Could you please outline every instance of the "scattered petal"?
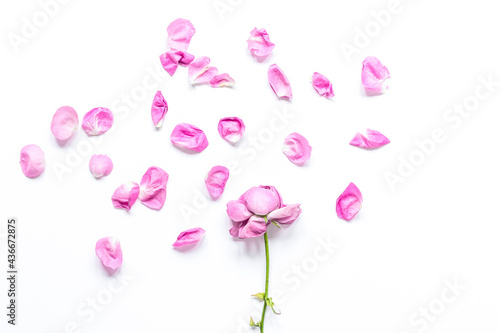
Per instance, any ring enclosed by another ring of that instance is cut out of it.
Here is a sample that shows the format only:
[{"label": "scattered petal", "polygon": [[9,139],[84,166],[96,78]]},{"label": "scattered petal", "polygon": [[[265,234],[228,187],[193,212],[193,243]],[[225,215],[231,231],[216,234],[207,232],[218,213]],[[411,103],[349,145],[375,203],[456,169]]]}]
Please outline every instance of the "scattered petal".
[{"label": "scattered petal", "polygon": [[113,164],[111,159],[106,155],[100,155],[96,154],[91,157],[89,164],[89,167],[91,172],[96,179],[99,179],[110,174],[113,169]]},{"label": "scattered petal", "polygon": [[383,94],[388,89],[388,85],[386,81],[390,76],[388,69],[375,57],[368,57],[363,61],[362,74],[362,84],[366,90],[370,93],[375,94]]},{"label": "scattered petal", "polygon": [[282,98],[292,99],[292,92],[290,83],[288,79],[281,69],[275,64],[274,64],[269,67],[268,72],[268,80],[272,89],[278,97]]},{"label": "scattered petal", "polygon": [[219,198],[223,194],[227,181],[229,177],[229,171],[226,167],[222,166],[215,166],[209,171],[208,175],[205,180],[206,187],[211,197],[215,200]]},{"label": "scattered petal", "polygon": [[190,21],[182,18],[178,18],[171,23],[167,28],[168,38],[168,44],[171,49],[174,50],[186,51],[189,45],[190,41],[192,37],[196,31],[194,27]]},{"label": "scattered petal", "polygon": [[265,217],[253,215],[248,221],[247,223],[243,225],[239,228],[238,237],[244,239],[258,237],[264,234],[267,230],[267,226],[269,225],[264,218]]},{"label": "scattered petal", "polygon": [[273,211],[268,215],[268,220],[273,221],[277,223],[282,226],[288,226],[292,224],[298,217],[302,211],[299,204],[290,204],[292,205],[287,205],[283,207]]},{"label": "scattered petal", "polygon": [[119,240],[113,237],[104,237],[106,238],[99,239],[96,244],[95,251],[98,258],[99,258],[103,265],[111,269],[116,269],[122,266],[123,256]]},{"label": "scattered petal", "polygon": [[222,73],[224,74],[215,75],[210,81],[210,85],[213,87],[224,87],[233,86],[235,83],[234,79],[227,74],[228,73]]},{"label": "scattered petal", "polygon": [[210,83],[213,78],[217,75],[218,71],[217,67],[209,67],[210,61],[210,57],[203,56],[196,59],[191,62],[188,68],[188,76],[189,80],[192,85],[197,84],[206,84]]},{"label": "scattered petal", "polygon": [[315,71],[312,77],[312,84],[314,89],[322,96],[327,97],[325,98],[330,98],[334,97],[334,93],[333,90],[332,85],[329,79],[323,75]]},{"label": "scattered petal", "polygon": [[280,203],[280,199],[276,193],[267,189],[258,187],[253,187],[246,192],[243,196],[243,201],[249,211],[253,212],[255,214],[263,216],[278,208]]},{"label": "scattered petal", "polygon": [[350,183],[348,187],[344,191],[338,198],[336,204],[336,211],[339,218],[349,221],[354,218],[361,208],[363,199],[360,191],[354,183]]},{"label": "scattered petal", "polygon": [[165,202],[166,198],[166,187],[168,180],[169,176],[167,172],[162,169],[158,167],[150,167],[143,176],[141,181],[139,198],[144,205],[152,209],[156,210],[160,210],[163,206]]},{"label": "scattered petal", "polygon": [[203,151],[208,145],[208,141],[205,134],[202,130],[195,126],[190,124],[185,123],[181,123],[176,126],[173,131],[170,138],[172,143],[180,147],[194,151],[199,152]]},{"label": "scattered petal", "polygon": [[271,42],[268,34],[265,29],[260,29],[254,28],[250,33],[250,37],[247,41],[248,45],[248,48],[253,55],[259,57],[263,57],[269,55],[274,48],[275,44]]},{"label": "scattered petal", "polygon": [[189,65],[194,59],[194,56],[186,52],[182,51],[169,51],[159,56],[160,60],[164,69],[165,69],[170,76],[173,76],[179,64],[185,66]]},{"label": "scattered petal", "polygon": [[310,159],[312,147],[309,144],[308,140],[300,134],[296,133],[292,133],[286,137],[284,141],[283,152],[292,163],[299,165],[303,165],[306,161]]},{"label": "scattered petal", "polygon": [[161,92],[162,91],[158,91],[155,95],[151,109],[151,114],[153,122],[156,128],[160,128],[162,125],[167,112],[168,112],[168,105]]},{"label": "scattered petal", "polygon": [[246,128],[243,122],[240,118],[236,117],[227,117],[220,119],[218,126],[218,131],[221,137],[230,143],[234,144],[240,140]]},{"label": "scattered petal", "polygon": [[82,121],[82,127],[85,132],[90,136],[95,136],[100,135],[108,131],[112,127],[114,118],[112,113],[109,109],[101,107],[93,109],[85,114]]},{"label": "scattered petal", "polygon": [[53,134],[58,140],[63,141],[69,140],[76,132],[79,122],[78,116],[74,108],[67,106],[63,106],[57,110],[53,117],[51,124],[51,130]]},{"label": "scattered petal", "polygon": [[350,146],[351,145],[366,149],[377,148],[390,143],[390,140],[378,131],[374,130],[367,129],[366,132],[367,133],[366,137],[360,133],[357,133],[354,137],[350,142]]},{"label": "scattered petal", "polygon": [[199,242],[203,237],[205,233],[205,230],[201,228],[194,228],[181,232],[177,238],[176,242],[171,246],[176,247],[178,247],[195,243]]},{"label": "scattered petal", "polygon": [[128,210],[126,211],[130,210],[133,205],[137,199],[139,195],[140,191],[139,185],[137,183],[129,181],[129,182],[123,184],[115,190],[112,196],[113,207]]},{"label": "scattered petal", "polygon": [[247,220],[253,215],[247,208],[243,202],[239,200],[232,200],[227,203],[227,213],[230,219],[234,221],[235,222],[242,222]]},{"label": "scattered petal", "polygon": [[36,178],[44,172],[45,166],[45,158],[44,153],[39,146],[32,144],[22,147],[20,154],[20,163],[22,171],[25,176],[29,178]]}]

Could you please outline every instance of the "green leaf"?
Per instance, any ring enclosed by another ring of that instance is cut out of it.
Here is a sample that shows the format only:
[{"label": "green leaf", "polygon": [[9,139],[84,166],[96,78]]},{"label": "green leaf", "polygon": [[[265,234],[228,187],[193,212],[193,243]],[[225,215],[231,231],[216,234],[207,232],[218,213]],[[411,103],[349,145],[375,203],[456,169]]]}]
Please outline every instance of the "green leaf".
[{"label": "green leaf", "polygon": [[264,301],[264,295],[266,294],[262,293],[258,293],[250,296],[256,297],[258,300]]},{"label": "green leaf", "polygon": [[275,226],[281,229],[283,229],[279,224],[274,221],[271,221]]},{"label": "green leaf", "polygon": [[274,305],[275,305],[273,301],[272,302],[272,298],[268,297],[267,299],[266,297],[266,303],[272,310],[276,315],[280,315],[281,313],[281,311],[277,310],[274,309]]},{"label": "green leaf", "polygon": [[251,327],[260,327],[260,322],[255,323],[252,317],[250,317],[250,323],[249,323]]}]

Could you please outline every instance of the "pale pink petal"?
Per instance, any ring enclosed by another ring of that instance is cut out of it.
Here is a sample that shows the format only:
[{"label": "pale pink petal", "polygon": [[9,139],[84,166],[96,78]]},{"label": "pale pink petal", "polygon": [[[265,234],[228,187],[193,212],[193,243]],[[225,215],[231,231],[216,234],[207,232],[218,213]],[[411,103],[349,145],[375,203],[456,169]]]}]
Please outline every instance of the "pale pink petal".
[{"label": "pale pink petal", "polygon": [[227,74],[228,73],[224,73],[222,74],[216,75],[211,79],[210,84],[213,87],[224,87],[233,86],[235,83],[234,79]]},{"label": "pale pink petal", "polygon": [[154,98],[151,109],[151,114],[153,122],[156,128],[160,128],[162,125],[165,117],[168,111],[168,105],[161,92],[162,91],[157,91]]},{"label": "pale pink petal", "polygon": [[188,77],[191,84],[208,84],[217,74],[219,70],[215,67],[209,67],[210,61],[210,57],[203,56],[196,59],[191,62],[188,68]]},{"label": "pale pink petal", "polygon": [[111,159],[106,155],[100,155],[96,154],[91,157],[91,158],[89,162],[89,167],[91,172],[96,179],[99,179],[110,174],[113,169],[113,164]]},{"label": "pale pink petal", "polygon": [[97,256],[105,267],[112,269],[116,269],[122,266],[123,256],[119,240],[113,237],[104,237],[106,238],[99,239],[96,244],[95,251]]},{"label": "pale pink petal", "polygon": [[20,163],[22,171],[25,176],[29,178],[36,178],[44,172],[45,166],[45,158],[44,153],[39,146],[32,144],[22,147],[20,154]]},{"label": "pale pink petal", "polygon": [[159,56],[160,60],[164,69],[165,69],[170,76],[174,74],[179,64],[185,66],[189,65],[194,59],[194,56],[186,52],[182,51],[169,51]]},{"label": "pale pink petal", "polygon": [[309,144],[308,140],[300,134],[296,133],[292,133],[286,137],[284,141],[283,152],[291,162],[295,164],[300,165],[304,164],[306,161],[310,159],[312,147]]},{"label": "pale pink petal", "polygon": [[123,184],[115,190],[112,196],[112,202],[114,207],[127,210],[130,210],[133,205],[138,197],[140,192],[140,188],[138,184],[134,182],[129,181],[129,182]]},{"label": "pale pink petal", "polygon": [[209,171],[208,175],[205,180],[206,187],[210,195],[214,200],[219,198],[223,194],[227,181],[229,177],[229,171],[226,167],[222,166],[215,166]]},{"label": "pale pink petal", "polygon": [[194,228],[181,232],[177,238],[176,242],[171,246],[176,247],[178,247],[195,243],[199,242],[203,237],[205,233],[205,230],[201,228]]},{"label": "pale pink petal", "polygon": [[205,134],[202,130],[195,126],[190,124],[185,123],[181,123],[176,126],[172,132],[170,139],[173,144],[186,149],[194,151],[199,152],[203,151],[208,145],[208,141]]},{"label": "pale pink petal", "polygon": [[255,214],[263,216],[278,208],[280,204],[280,198],[272,191],[268,190],[264,188],[257,187],[253,187],[246,192],[243,196],[243,201],[248,210]]},{"label": "pale pink petal", "polygon": [[263,57],[269,55],[274,48],[275,44],[271,42],[268,34],[265,29],[260,29],[254,28],[250,33],[250,37],[247,41],[248,45],[248,48],[252,54],[259,57]]},{"label": "pale pink petal", "polygon": [[360,211],[363,199],[360,191],[354,183],[350,183],[343,193],[338,197],[336,204],[336,211],[339,218],[349,221],[356,216],[356,214]]},{"label": "pale pink petal", "polygon": [[168,180],[169,176],[167,172],[162,169],[158,167],[150,167],[143,176],[140,185],[140,191],[139,198],[144,205],[152,209],[156,210],[160,210],[163,206],[165,202],[166,198],[166,187]]},{"label": "pale pink petal", "polygon": [[370,93],[375,94],[383,94],[388,89],[388,85],[386,81],[390,76],[388,69],[375,57],[368,57],[363,61],[362,74],[362,84],[366,90]]},{"label": "pale pink petal", "polygon": [[218,131],[221,137],[229,142],[234,144],[240,140],[246,128],[243,122],[240,118],[236,117],[227,117],[220,119],[218,126]]},{"label": "pale pink petal", "polygon": [[53,117],[51,124],[51,130],[53,134],[58,140],[63,141],[69,140],[76,132],[79,122],[78,116],[75,110],[71,107],[67,106],[63,106],[57,110]]},{"label": "pale pink petal", "polygon": [[93,109],[85,114],[82,121],[82,127],[85,132],[90,136],[95,136],[100,135],[108,131],[112,127],[114,118],[112,113],[109,109],[101,107]]},{"label": "pale pink petal", "polygon": [[299,204],[291,204],[278,209],[271,212],[268,216],[268,221],[273,221],[285,227],[291,225],[298,217],[302,211]]},{"label": "pale pink petal", "polygon": [[239,200],[232,200],[227,203],[227,213],[230,219],[235,222],[242,222],[247,220],[253,215],[247,208],[243,202]]},{"label": "pale pink petal", "polygon": [[267,231],[267,227],[270,223],[267,223],[263,217],[254,215],[240,228],[239,227],[238,237],[242,239],[253,238],[258,237],[262,235]]},{"label": "pale pink petal", "polygon": [[329,79],[323,75],[315,71],[312,77],[312,84],[314,89],[322,96],[327,97],[325,98],[330,98],[334,97],[334,93],[333,90],[332,85]]},{"label": "pale pink petal", "polygon": [[290,83],[288,79],[281,69],[275,64],[274,64],[269,67],[268,72],[268,80],[271,87],[275,93],[278,97],[283,98],[292,99],[292,92]]},{"label": "pale pink petal", "polygon": [[189,45],[190,41],[192,37],[196,31],[194,27],[190,21],[182,18],[178,18],[171,23],[167,28],[168,38],[168,44],[171,49],[174,50],[186,51]]},{"label": "pale pink petal", "polygon": [[378,131],[374,130],[366,129],[367,134],[366,137],[361,133],[357,133],[354,137],[350,142],[351,145],[366,149],[377,148],[390,143],[390,140]]},{"label": "pale pink petal", "polygon": [[284,206],[282,198],[280,194],[274,186],[260,185],[259,188],[262,188],[270,191],[274,193],[278,197],[279,201],[278,209]]},{"label": "pale pink petal", "polygon": [[233,223],[233,227],[229,230],[230,235],[234,237],[238,237],[239,235],[240,229],[244,227],[245,223]]}]

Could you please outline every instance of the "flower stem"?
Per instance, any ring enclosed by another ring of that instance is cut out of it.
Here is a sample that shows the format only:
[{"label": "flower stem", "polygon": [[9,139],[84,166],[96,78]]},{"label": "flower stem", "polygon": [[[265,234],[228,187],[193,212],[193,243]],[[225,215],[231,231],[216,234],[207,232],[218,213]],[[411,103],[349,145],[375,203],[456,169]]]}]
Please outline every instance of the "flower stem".
[{"label": "flower stem", "polygon": [[264,331],[264,324],[265,314],[267,306],[267,302],[266,301],[268,297],[269,276],[269,250],[268,237],[267,233],[268,232],[264,233],[265,248],[266,256],[266,280],[263,307],[262,315],[260,323],[260,332],[263,333]]}]

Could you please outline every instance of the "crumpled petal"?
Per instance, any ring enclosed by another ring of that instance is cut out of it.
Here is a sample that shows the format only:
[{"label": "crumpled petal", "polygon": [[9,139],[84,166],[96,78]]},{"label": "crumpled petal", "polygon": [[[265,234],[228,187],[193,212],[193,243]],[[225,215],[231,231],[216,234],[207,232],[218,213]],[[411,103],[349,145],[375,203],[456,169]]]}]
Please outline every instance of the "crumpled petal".
[{"label": "crumpled petal", "polygon": [[277,223],[282,226],[286,227],[292,224],[298,217],[301,214],[302,210],[300,207],[300,204],[291,204],[275,210],[268,214],[268,221],[273,221]]},{"label": "crumpled petal", "polygon": [[195,126],[190,124],[185,123],[181,123],[176,126],[172,132],[170,139],[173,144],[183,148],[198,152],[203,151],[208,145],[208,141],[205,134],[202,130]]},{"label": "crumpled petal", "polygon": [[96,244],[95,251],[98,258],[99,258],[103,265],[111,269],[116,269],[122,266],[123,256],[120,243],[118,239],[113,237],[104,237],[106,238],[99,239]]},{"label": "crumpled petal", "polygon": [[388,85],[386,81],[390,76],[389,70],[375,57],[370,56],[366,58],[363,62],[362,73],[362,84],[367,91],[373,94],[383,94],[388,89]]},{"label": "crumpled petal", "polygon": [[114,118],[112,113],[109,109],[101,107],[93,109],[85,114],[82,121],[82,127],[85,132],[90,136],[95,136],[100,135],[108,131],[112,127]]},{"label": "crumpled petal", "polygon": [[227,74],[228,73],[222,73],[224,74],[215,75],[210,81],[210,85],[213,87],[224,87],[233,86],[235,83],[234,79]]},{"label": "crumpled petal", "polygon": [[171,77],[174,74],[179,64],[185,66],[189,65],[194,59],[194,56],[186,52],[182,51],[169,51],[159,56],[160,60],[163,67]]},{"label": "crumpled petal", "polygon": [[250,32],[250,36],[247,41],[248,45],[248,48],[252,54],[259,57],[263,57],[269,55],[274,48],[275,44],[271,42],[268,34],[265,29],[259,29],[255,28]]},{"label": "crumpled petal", "polygon": [[168,105],[161,92],[162,91],[157,91],[154,98],[151,109],[151,114],[153,122],[156,128],[160,128],[162,125],[165,117],[168,111]]},{"label": "crumpled petal", "polygon": [[278,97],[283,98],[292,99],[292,92],[290,83],[288,79],[281,69],[275,64],[269,66],[268,73],[268,80],[271,87],[275,93]]},{"label": "crumpled petal", "polygon": [[112,196],[112,202],[114,207],[122,209],[129,211],[137,199],[140,192],[140,188],[138,184],[130,181],[123,184],[115,190]]},{"label": "crumpled petal", "polygon": [[218,126],[218,131],[221,137],[230,143],[234,144],[240,140],[246,128],[243,121],[237,117],[226,117],[221,119],[220,120]]},{"label": "crumpled petal", "polygon": [[20,154],[20,163],[22,171],[25,176],[29,178],[36,178],[44,172],[45,168],[45,158],[44,153],[40,147],[34,144],[30,144],[22,148]]},{"label": "crumpled petal", "polygon": [[162,169],[158,167],[150,167],[143,176],[140,185],[140,191],[139,198],[144,205],[152,209],[157,210],[161,209],[165,203],[166,197],[166,187],[168,180],[169,176],[167,172]]},{"label": "crumpled petal", "polygon": [[227,213],[230,219],[235,222],[242,222],[248,220],[253,214],[247,208],[244,203],[240,200],[232,200],[227,203]]},{"label": "crumpled petal", "polygon": [[188,76],[189,80],[192,85],[197,84],[208,84],[217,74],[219,70],[215,67],[209,67],[210,61],[210,57],[203,56],[196,59],[191,62],[188,68]]},{"label": "crumpled petal", "polygon": [[226,167],[222,166],[214,166],[209,172],[205,180],[206,187],[210,195],[214,200],[219,198],[223,194],[227,181],[229,177],[229,171]]},{"label": "crumpled petal", "polygon": [[113,164],[111,159],[106,155],[95,154],[91,158],[89,162],[89,168],[91,172],[96,179],[99,179],[110,174],[113,169]]},{"label": "crumpled petal", "polygon": [[196,31],[190,20],[179,18],[170,23],[171,24],[167,27],[168,39],[168,44],[171,49],[174,50],[186,51],[189,45],[190,41],[192,37]]},{"label": "crumpled petal", "polygon": [[263,216],[278,208],[280,204],[280,200],[278,196],[274,192],[264,188],[257,187],[253,187],[246,192],[243,196],[243,201],[248,210],[255,214]]},{"label": "crumpled petal", "polygon": [[378,131],[374,130],[366,129],[367,135],[366,137],[360,133],[357,133],[354,137],[350,142],[350,145],[356,146],[362,148],[368,149],[373,148],[377,148],[390,143],[390,140]]},{"label": "crumpled petal", "polygon": [[267,227],[270,223],[266,223],[264,217],[253,215],[245,224],[240,227],[238,233],[238,237],[242,239],[253,238],[258,237],[262,235],[267,231]]},{"label": "crumpled petal", "polygon": [[174,247],[178,247],[195,243],[199,242],[203,237],[205,233],[205,230],[201,228],[194,228],[181,232],[172,246]]},{"label": "crumpled petal", "polygon": [[63,106],[58,109],[54,115],[51,124],[51,130],[53,134],[58,140],[63,141],[69,140],[76,132],[79,122],[78,116],[74,108],[67,106]]},{"label": "crumpled petal", "polygon": [[334,93],[333,90],[332,85],[329,79],[323,75],[315,71],[312,77],[312,84],[314,89],[322,96],[327,97],[325,98],[330,98],[334,97]]},{"label": "crumpled petal", "polygon": [[348,187],[344,191],[338,198],[336,204],[336,211],[339,218],[349,221],[354,218],[361,208],[363,199],[360,191],[354,183],[350,183]]},{"label": "crumpled petal", "polygon": [[309,144],[308,140],[300,134],[296,133],[292,133],[286,137],[284,141],[283,152],[291,162],[295,164],[300,165],[304,164],[306,161],[310,159],[312,147]]}]

